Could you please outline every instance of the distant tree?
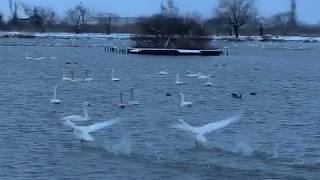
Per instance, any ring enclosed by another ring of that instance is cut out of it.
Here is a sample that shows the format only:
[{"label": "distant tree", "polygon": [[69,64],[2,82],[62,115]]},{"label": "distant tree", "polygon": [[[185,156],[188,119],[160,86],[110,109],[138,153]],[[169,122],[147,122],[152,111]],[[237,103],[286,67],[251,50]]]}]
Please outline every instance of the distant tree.
[{"label": "distant tree", "polygon": [[254,0],[220,0],[218,8],[216,9],[216,13],[219,17],[223,17],[226,21],[225,23],[230,25],[233,29],[236,39],[237,37],[238,39],[239,35],[240,28],[252,19],[255,18],[257,13]]},{"label": "distant tree", "polygon": [[161,14],[166,16],[170,16],[175,17],[173,16],[178,16],[179,12],[179,10],[177,6],[175,4],[173,0],[167,0],[165,5],[162,0],[161,7]]},{"label": "distant tree", "polygon": [[4,13],[0,12],[0,24],[1,26],[4,22],[3,18],[3,14]]},{"label": "distant tree", "polygon": [[208,42],[206,38],[207,34],[202,23],[201,17],[194,13],[190,13],[184,16],[178,14],[179,11],[172,1],[167,1],[167,5],[161,4],[161,9],[160,13],[147,17],[141,17],[136,24],[140,31],[138,32],[142,35],[136,35],[133,39],[136,43],[136,47],[162,48],[178,48],[199,49],[208,48]]},{"label": "distant tree", "polygon": [[111,32],[112,22],[114,21],[117,16],[118,18],[118,16],[112,13],[98,13],[95,18],[96,19],[98,24],[101,24],[104,28],[104,32],[105,30],[106,34],[110,34]]},{"label": "distant tree", "polygon": [[73,8],[69,9],[66,13],[66,18],[67,22],[71,23],[73,24],[75,33],[80,33],[80,26],[85,24],[88,23],[91,13],[89,8],[85,7],[81,2],[80,4]]},{"label": "distant tree", "polygon": [[56,14],[54,10],[50,8],[46,8],[38,6],[30,6],[26,4],[22,4],[22,8],[23,8],[25,14],[28,16],[29,20],[31,23],[35,28],[39,28],[43,31],[45,31],[46,26],[54,24],[56,21]]},{"label": "distant tree", "polygon": [[290,12],[290,17],[289,24],[292,26],[296,26],[297,24],[297,18],[296,5],[297,7],[296,2],[296,0],[291,0],[291,5],[290,10],[289,14]]},{"label": "distant tree", "polygon": [[11,15],[9,18],[9,19],[8,23],[15,26],[18,25],[18,20],[19,22],[18,15],[18,5],[17,3],[12,1],[13,0],[9,0],[9,7]]}]

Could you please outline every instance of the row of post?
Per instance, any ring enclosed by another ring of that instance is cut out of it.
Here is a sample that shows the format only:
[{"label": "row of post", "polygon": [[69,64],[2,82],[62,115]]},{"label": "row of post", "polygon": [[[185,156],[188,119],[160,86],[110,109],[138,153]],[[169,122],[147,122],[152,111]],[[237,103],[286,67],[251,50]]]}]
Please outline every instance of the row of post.
[{"label": "row of post", "polygon": [[128,49],[126,48],[121,48],[114,46],[105,46],[105,52],[109,53],[122,54],[128,54]]}]

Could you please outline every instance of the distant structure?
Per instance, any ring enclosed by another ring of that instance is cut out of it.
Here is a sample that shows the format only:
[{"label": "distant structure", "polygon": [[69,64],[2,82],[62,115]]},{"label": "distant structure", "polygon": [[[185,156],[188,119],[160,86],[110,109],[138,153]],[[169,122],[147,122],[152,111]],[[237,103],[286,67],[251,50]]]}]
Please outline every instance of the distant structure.
[{"label": "distant structure", "polygon": [[296,26],[297,24],[297,16],[296,9],[297,3],[296,5],[296,0],[291,0],[290,16],[289,23],[291,26]]}]

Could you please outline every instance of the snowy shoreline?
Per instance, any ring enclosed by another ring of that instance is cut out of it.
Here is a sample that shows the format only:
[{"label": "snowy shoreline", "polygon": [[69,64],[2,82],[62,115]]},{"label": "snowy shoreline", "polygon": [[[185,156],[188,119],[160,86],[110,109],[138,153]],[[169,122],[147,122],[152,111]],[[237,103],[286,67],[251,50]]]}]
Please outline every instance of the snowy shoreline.
[{"label": "snowy shoreline", "polygon": [[[71,33],[45,33],[23,32],[6,32],[0,31],[0,38],[35,38],[44,39],[48,38],[67,39],[111,39],[128,40],[134,36],[134,34],[108,34],[110,35],[99,33],[83,33],[79,34]],[[300,36],[276,36],[268,35],[264,37],[258,36],[240,36],[238,39],[234,37],[226,36],[213,36],[207,37],[215,41],[240,41],[238,42],[256,41],[265,42],[263,41],[270,42],[298,42],[315,43],[320,42],[320,37]]]}]

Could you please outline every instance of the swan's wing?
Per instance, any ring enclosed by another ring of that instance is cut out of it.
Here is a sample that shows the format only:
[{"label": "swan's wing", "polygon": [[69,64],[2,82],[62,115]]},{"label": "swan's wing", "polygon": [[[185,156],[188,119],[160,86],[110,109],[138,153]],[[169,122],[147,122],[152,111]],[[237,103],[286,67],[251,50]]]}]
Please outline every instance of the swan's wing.
[{"label": "swan's wing", "polygon": [[199,133],[204,134],[215,130],[220,129],[225,127],[231,123],[236,122],[240,119],[240,116],[234,116],[232,117],[231,117],[227,119],[211,123],[208,124],[198,128]]},{"label": "swan's wing", "polygon": [[67,121],[65,120],[78,121],[84,121],[86,120],[82,117],[77,115],[72,115],[64,117],[60,120],[62,120]]},{"label": "swan's wing", "polygon": [[92,132],[97,131],[108,126],[111,126],[112,125],[120,122],[120,118],[116,118],[111,120],[98,123],[96,123],[86,127],[86,131],[89,133]]},{"label": "swan's wing", "polygon": [[176,124],[172,127],[186,131],[195,132],[194,129],[195,131],[194,127],[191,126],[183,120],[181,119],[178,120],[182,123]]},{"label": "swan's wing", "polygon": [[79,126],[75,125],[71,120],[65,120],[63,123],[64,125],[73,129],[78,130],[80,129]]}]

